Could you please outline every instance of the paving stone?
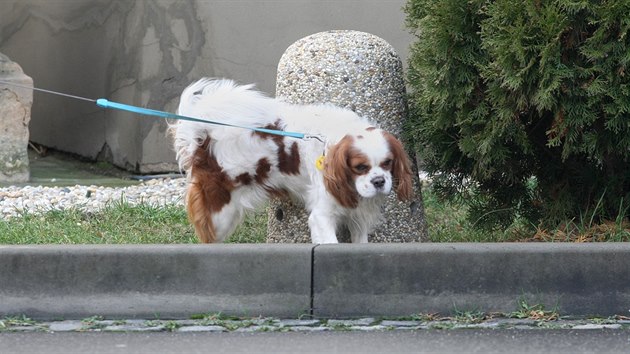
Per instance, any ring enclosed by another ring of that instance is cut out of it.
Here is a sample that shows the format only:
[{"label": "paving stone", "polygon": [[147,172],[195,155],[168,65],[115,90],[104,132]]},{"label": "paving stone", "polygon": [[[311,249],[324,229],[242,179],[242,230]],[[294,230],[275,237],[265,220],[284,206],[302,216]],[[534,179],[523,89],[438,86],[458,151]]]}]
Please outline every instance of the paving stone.
[{"label": "paving stone", "polygon": [[340,320],[332,319],[327,321],[327,325],[330,326],[366,326],[370,325],[376,321],[374,318],[360,318],[362,319],[350,320]]},{"label": "paving stone", "polygon": [[226,332],[227,330],[225,327],[213,325],[207,326],[194,325],[192,326],[187,326],[181,327],[176,331],[181,332]]},{"label": "paving stone", "polygon": [[[394,327],[394,330],[405,330],[409,331],[416,330],[424,330],[429,329],[429,327],[425,325],[420,325],[416,326],[408,326],[398,327]],[[389,330],[392,327],[388,327]]]},{"label": "paving stone", "polygon": [[67,320],[69,321],[51,322],[48,326],[49,331],[58,332],[76,331],[81,329],[85,325],[80,321],[75,321]]},{"label": "paving stone", "polygon": [[466,324],[456,325],[455,324],[454,329],[485,329],[498,328],[500,323],[496,322],[482,322],[480,323]]},{"label": "paving stone", "polygon": [[113,332],[157,332],[165,330],[165,325],[151,326],[147,326],[125,325],[112,325],[110,326],[106,326],[102,331]]},{"label": "paving stone", "polygon": [[332,329],[331,328],[323,326],[294,326],[290,327],[286,327],[291,331],[295,331],[314,332],[318,332],[329,331]]},{"label": "paving stone", "polygon": [[453,328],[456,324],[457,326],[457,322],[453,321],[429,321],[431,322],[427,322],[426,324],[428,328]]},{"label": "paving stone", "polygon": [[410,327],[417,326],[421,325],[422,322],[418,321],[402,321],[386,320],[382,320],[380,324],[384,326],[401,327]]},{"label": "paving stone", "polygon": [[582,325],[590,322],[583,320],[569,320],[567,321],[563,320],[561,321],[553,321],[545,322],[543,323],[553,324],[555,324],[554,323],[564,327],[571,328],[574,326]]},{"label": "paving stone", "polygon": [[496,320],[499,324],[500,327],[519,326],[532,326],[536,325],[537,321],[536,320],[528,319],[517,319],[510,318],[506,319],[498,319]]},{"label": "paving stone", "polygon": [[253,325],[255,326],[243,327],[238,328],[233,332],[243,332],[247,333],[252,332],[260,332],[271,331],[275,331],[279,329],[278,327],[270,326],[265,326]]},{"label": "paving stone", "polygon": [[243,327],[255,325],[257,326],[268,325],[275,321],[271,319],[246,319],[244,320],[225,320],[223,321],[219,320],[214,322],[214,324],[224,325],[227,327]]},{"label": "paving stone", "polygon": [[285,319],[281,320],[278,320],[276,324],[280,326],[313,326],[321,324],[321,321],[316,319],[301,320],[299,319]]},{"label": "paving stone", "polygon": [[351,326],[350,325],[349,330],[356,331],[369,331],[384,330],[388,330],[391,328],[381,325],[373,325],[369,326]]},{"label": "paving stone", "polygon": [[520,330],[527,330],[540,329],[540,327],[533,326],[527,325],[516,325],[511,329]]},{"label": "paving stone", "polygon": [[574,326],[573,325],[572,329],[619,329],[621,328],[621,324],[598,324],[588,323],[590,324],[586,324]]}]

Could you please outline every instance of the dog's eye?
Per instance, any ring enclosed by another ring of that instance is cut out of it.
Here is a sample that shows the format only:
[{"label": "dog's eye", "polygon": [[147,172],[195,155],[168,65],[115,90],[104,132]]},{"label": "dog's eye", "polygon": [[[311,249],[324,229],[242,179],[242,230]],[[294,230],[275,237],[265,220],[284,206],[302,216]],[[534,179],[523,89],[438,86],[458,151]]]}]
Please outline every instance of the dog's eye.
[{"label": "dog's eye", "polygon": [[359,172],[363,173],[368,171],[369,170],[369,166],[365,164],[359,164],[354,167],[354,168]]},{"label": "dog's eye", "polygon": [[393,160],[391,159],[387,159],[381,163],[381,168],[386,169],[390,169],[393,163]]}]

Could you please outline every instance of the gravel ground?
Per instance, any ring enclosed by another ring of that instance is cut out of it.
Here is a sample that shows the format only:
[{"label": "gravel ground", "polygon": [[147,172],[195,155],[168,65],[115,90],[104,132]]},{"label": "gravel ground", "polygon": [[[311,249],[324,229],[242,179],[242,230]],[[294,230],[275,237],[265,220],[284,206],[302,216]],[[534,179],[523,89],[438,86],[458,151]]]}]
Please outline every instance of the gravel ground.
[{"label": "gravel ground", "polygon": [[93,185],[89,186],[55,187],[33,186],[26,186],[22,187],[12,186],[0,188],[0,218],[4,219],[21,215],[23,213],[40,213],[55,209],[60,210],[76,208],[86,212],[92,212],[100,210],[109,203],[116,202],[123,200],[131,204],[145,203],[150,205],[183,204],[183,199],[185,187],[185,178],[148,180],[137,185],[117,188],[98,186]]}]

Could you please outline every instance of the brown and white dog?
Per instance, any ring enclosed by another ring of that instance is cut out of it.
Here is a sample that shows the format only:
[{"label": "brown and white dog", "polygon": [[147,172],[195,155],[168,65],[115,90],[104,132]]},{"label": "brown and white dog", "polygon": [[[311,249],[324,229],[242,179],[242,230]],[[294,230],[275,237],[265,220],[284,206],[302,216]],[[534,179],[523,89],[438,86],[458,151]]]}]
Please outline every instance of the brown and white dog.
[{"label": "brown and white dog", "polygon": [[221,242],[239,225],[247,212],[260,207],[271,197],[285,195],[303,203],[310,214],[308,220],[312,243],[337,243],[336,230],[345,223],[350,232],[352,242],[368,242],[368,234],[381,219],[381,207],[387,195],[394,189],[399,200],[409,200],[413,194],[410,162],[401,143],[391,134],[375,127],[352,111],[331,105],[292,105],[268,97],[253,89],[253,85],[238,86],[233,81],[202,79],[184,89],[177,114],[241,126],[307,133],[324,137],[325,143],[314,139],[304,140],[231,127],[186,121],[179,121],[171,126],[179,165],[186,173],[189,181],[186,198],[188,215],[201,242]]}]

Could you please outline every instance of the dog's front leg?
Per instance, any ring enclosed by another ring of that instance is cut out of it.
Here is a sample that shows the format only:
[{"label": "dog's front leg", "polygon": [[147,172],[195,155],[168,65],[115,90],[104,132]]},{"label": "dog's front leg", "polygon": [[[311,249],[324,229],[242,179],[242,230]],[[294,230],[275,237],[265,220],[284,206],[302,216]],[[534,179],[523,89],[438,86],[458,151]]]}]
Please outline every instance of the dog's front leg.
[{"label": "dog's front leg", "polygon": [[311,234],[311,241],[315,244],[338,243],[336,235],[336,223],[334,217],[320,212],[314,211],[309,215],[308,222]]}]

